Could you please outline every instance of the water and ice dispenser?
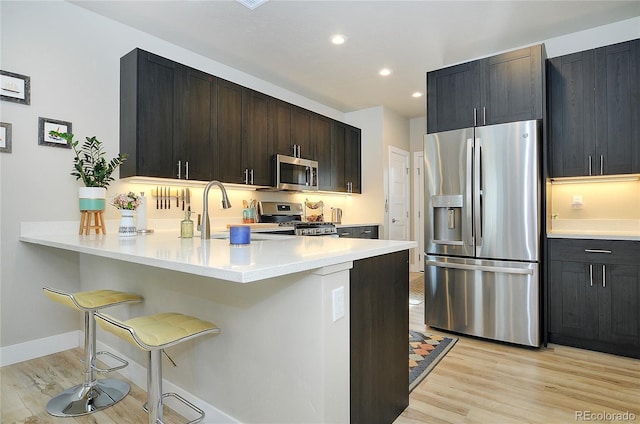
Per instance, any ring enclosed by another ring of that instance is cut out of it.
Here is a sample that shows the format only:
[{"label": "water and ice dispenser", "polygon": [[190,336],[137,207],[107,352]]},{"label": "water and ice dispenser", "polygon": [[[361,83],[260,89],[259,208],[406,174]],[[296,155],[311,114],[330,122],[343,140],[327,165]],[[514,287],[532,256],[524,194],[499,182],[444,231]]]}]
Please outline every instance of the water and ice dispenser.
[{"label": "water and ice dispenser", "polygon": [[433,242],[437,244],[458,245],[462,245],[462,219],[463,195],[434,195],[432,198],[434,234],[434,238]]}]

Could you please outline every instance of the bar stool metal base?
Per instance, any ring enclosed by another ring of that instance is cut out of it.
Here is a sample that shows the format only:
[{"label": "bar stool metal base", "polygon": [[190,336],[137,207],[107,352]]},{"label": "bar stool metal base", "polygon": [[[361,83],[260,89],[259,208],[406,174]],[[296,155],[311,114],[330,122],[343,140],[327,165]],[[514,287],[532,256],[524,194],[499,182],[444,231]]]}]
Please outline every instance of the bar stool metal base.
[{"label": "bar stool metal base", "polygon": [[58,417],[71,417],[89,414],[111,406],[124,398],[130,392],[130,385],[125,381],[114,379],[99,379],[89,386],[83,384],[75,386],[65,390],[51,399],[47,404],[46,409],[49,414]]}]

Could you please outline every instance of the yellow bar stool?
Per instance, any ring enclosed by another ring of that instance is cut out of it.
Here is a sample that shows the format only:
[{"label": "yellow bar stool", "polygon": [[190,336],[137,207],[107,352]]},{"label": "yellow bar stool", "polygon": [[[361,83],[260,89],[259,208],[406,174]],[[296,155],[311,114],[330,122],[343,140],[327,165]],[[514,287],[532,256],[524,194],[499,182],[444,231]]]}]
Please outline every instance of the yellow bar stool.
[{"label": "yellow bar stool", "polygon": [[178,400],[199,414],[199,417],[186,424],[192,424],[200,422],[204,419],[205,415],[204,411],[174,392],[162,394],[162,366],[161,357],[164,349],[194,338],[211,333],[219,333],[220,329],[212,323],[190,316],[177,313],[161,313],[153,315],[133,318],[123,322],[102,313],[96,313],[95,317],[99,325],[104,329],[148,352],[147,390],[148,398],[143,408],[148,414],[148,424],[163,423],[163,398],[172,397]]},{"label": "yellow bar stool", "polygon": [[[130,386],[127,382],[116,379],[96,379],[96,372],[105,373],[121,369],[127,366],[128,362],[109,352],[96,352],[96,327],[94,317],[97,310],[121,304],[141,302],[143,297],[133,294],[112,290],[101,290],[73,293],[69,293],[47,287],[43,287],[43,292],[48,298],[67,306],[84,312],[84,357],[83,361],[84,373],[84,383],[65,390],[51,399],[47,404],[46,410],[51,415],[61,417],[73,417],[92,413],[108,407],[123,399],[130,392]],[[108,355],[122,364],[112,368],[103,369],[96,366],[96,359],[98,355]]]}]

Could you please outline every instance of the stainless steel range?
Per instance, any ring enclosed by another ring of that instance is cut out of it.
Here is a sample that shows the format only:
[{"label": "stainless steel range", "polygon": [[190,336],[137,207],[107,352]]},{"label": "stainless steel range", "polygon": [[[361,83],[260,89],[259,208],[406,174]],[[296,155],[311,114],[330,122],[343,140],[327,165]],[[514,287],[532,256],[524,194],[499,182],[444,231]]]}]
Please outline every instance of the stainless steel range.
[{"label": "stainless steel range", "polygon": [[304,236],[333,236],[337,237],[337,230],[335,224],[328,222],[307,222],[302,220],[304,211],[302,203],[280,202],[266,202],[260,201],[258,205],[259,220],[263,223],[277,223],[281,226],[291,227],[295,235]]}]

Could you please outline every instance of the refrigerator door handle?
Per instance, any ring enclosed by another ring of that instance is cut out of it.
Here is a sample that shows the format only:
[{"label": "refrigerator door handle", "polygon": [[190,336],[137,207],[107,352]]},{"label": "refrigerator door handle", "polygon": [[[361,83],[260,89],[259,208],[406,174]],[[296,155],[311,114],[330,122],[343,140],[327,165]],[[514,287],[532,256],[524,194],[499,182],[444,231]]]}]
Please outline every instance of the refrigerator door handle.
[{"label": "refrigerator door handle", "polygon": [[483,148],[482,139],[476,137],[475,145],[473,173],[474,199],[473,209],[474,221],[474,232],[476,247],[481,247],[483,244],[482,220],[483,216],[482,205],[482,148]]},{"label": "refrigerator door handle", "polygon": [[465,193],[465,203],[464,207],[465,211],[465,222],[466,224],[463,229],[468,237],[467,244],[472,247],[474,246],[473,213],[472,201],[473,191],[473,186],[472,184],[473,180],[472,169],[474,153],[473,139],[469,138],[467,141],[466,164],[467,168],[467,177]]},{"label": "refrigerator door handle", "polygon": [[466,270],[477,271],[524,275],[530,275],[534,273],[534,269],[490,266],[475,265],[459,263],[444,262],[438,261],[426,260],[424,265],[446,268]]}]

